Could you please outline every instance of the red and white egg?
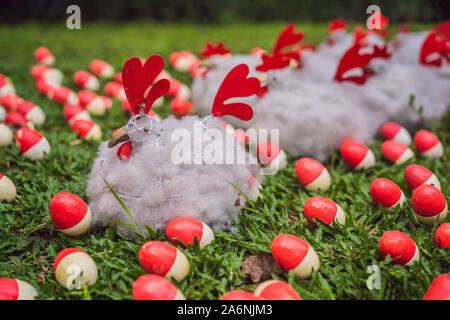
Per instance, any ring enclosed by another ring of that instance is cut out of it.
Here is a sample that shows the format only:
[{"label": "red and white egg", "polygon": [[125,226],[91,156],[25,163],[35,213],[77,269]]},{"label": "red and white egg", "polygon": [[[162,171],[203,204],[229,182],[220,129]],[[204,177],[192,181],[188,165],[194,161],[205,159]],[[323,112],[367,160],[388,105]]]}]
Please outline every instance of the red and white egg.
[{"label": "red and white egg", "polygon": [[433,133],[427,130],[420,130],[415,134],[414,138],[414,142],[416,149],[420,155],[426,157],[435,158],[439,158],[443,156],[443,146],[441,142],[437,136]]},{"label": "red and white egg", "polygon": [[319,190],[325,191],[328,190],[331,184],[331,178],[329,173],[327,169],[319,162],[311,158],[305,158],[307,157],[298,159],[296,166],[296,174],[300,184],[304,186],[307,191],[315,192]]},{"label": "red and white egg", "polygon": [[27,127],[33,129],[34,129],[34,126],[32,122],[25,117],[22,113],[15,111],[11,111],[6,114],[5,119],[5,124],[6,124],[14,128],[19,127]]},{"label": "red and white egg", "polygon": [[4,123],[0,123],[0,147],[4,147],[9,145],[12,143],[13,137],[13,133],[11,129],[5,124]]},{"label": "red and white egg", "polygon": [[421,185],[431,185],[435,187],[441,191],[441,186],[439,181],[435,174],[426,168],[422,166],[415,164],[411,164],[405,169],[404,176],[407,185],[410,190],[414,190]]},{"label": "red and white egg", "polygon": [[183,51],[179,52],[172,52],[169,56],[169,61],[173,68],[177,71],[182,72],[186,72],[190,71],[192,65],[199,59],[189,51]]},{"label": "red and white egg", "polygon": [[181,242],[186,246],[189,244],[194,245],[196,237],[201,248],[211,243],[214,239],[214,234],[211,228],[207,225],[201,221],[197,219],[189,217],[179,217],[174,219],[173,219],[167,224],[166,229],[166,234],[169,240],[177,246],[179,240]]},{"label": "red and white egg", "polygon": [[166,278],[167,279],[173,278],[179,282],[185,278],[189,272],[190,266],[187,258],[180,250],[173,246],[164,242],[158,241],[149,241],[142,246],[139,251],[139,259],[144,270],[148,273],[157,274]]},{"label": "red and white egg", "polygon": [[169,90],[167,94],[171,97],[178,97],[187,100],[190,98],[191,94],[189,87],[181,82],[171,77],[168,77],[169,83],[170,81],[170,86]]},{"label": "red and white egg", "polygon": [[393,140],[401,143],[408,146],[412,143],[412,138],[409,132],[402,126],[396,123],[392,122],[388,122],[383,125],[381,129],[381,133],[384,139],[387,140]]},{"label": "red and white egg", "polygon": [[389,231],[384,233],[379,242],[379,246],[383,259],[388,255],[393,259],[392,263],[402,265],[412,265],[414,262],[419,260],[420,256],[419,250],[414,240],[404,233],[399,231]]},{"label": "red and white egg", "polygon": [[324,222],[330,225],[335,221],[340,224],[345,224],[345,214],[341,207],[336,203],[332,200],[323,197],[317,196],[318,197],[313,197],[307,200],[304,205],[304,214],[309,223],[317,227],[317,223],[312,219],[314,218]]},{"label": "red and white egg", "polygon": [[70,290],[75,289],[79,290],[86,286],[92,285],[96,283],[98,276],[98,270],[95,262],[88,253],[78,248],[68,248],[61,251],[57,256],[54,263],[54,273],[56,279],[60,285]]},{"label": "red and white egg", "polygon": [[0,99],[0,103],[4,109],[5,108],[8,111],[15,111],[18,105],[23,102],[23,99],[15,94],[5,94],[7,95],[3,95]]},{"label": "red and white egg", "polygon": [[68,103],[73,104],[78,104],[79,102],[78,96],[75,92],[68,88],[63,86],[58,86],[60,87],[56,87],[49,91],[49,98],[56,102],[57,102],[63,105]]},{"label": "red and white egg", "polygon": [[0,278],[0,300],[33,300],[38,294],[35,288],[28,283],[22,280],[10,278]]},{"label": "red and white egg", "polygon": [[83,200],[73,193],[66,192],[62,192],[53,196],[50,202],[49,209],[51,219],[57,228],[62,232],[71,236],[78,236],[87,232],[91,228],[92,215],[88,205]]},{"label": "red and white egg", "polygon": [[106,107],[103,100],[96,94],[94,92],[87,90],[81,90],[78,92],[78,96],[79,104],[86,109],[89,113],[97,116],[101,116],[105,114],[106,110]]},{"label": "red and white egg", "polygon": [[381,151],[383,156],[396,164],[402,164],[414,157],[413,151],[407,146],[399,142],[392,140],[388,140],[383,143],[381,147]]},{"label": "red and white egg", "polygon": [[56,87],[60,86],[62,83],[63,78],[63,74],[60,70],[42,65],[36,65],[31,68],[31,73],[32,77],[36,80],[38,79],[42,79],[46,81],[46,83],[47,83]]},{"label": "red and white egg", "polygon": [[405,200],[405,196],[403,192],[399,186],[392,181],[388,179],[384,178],[376,178],[372,183],[370,187],[370,193],[375,206],[377,206],[380,204],[385,208],[389,209],[393,208],[397,206],[403,207]]},{"label": "red and white egg", "polygon": [[284,270],[289,271],[293,271],[294,274],[301,279],[306,279],[311,277],[313,270],[315,271],[319,270],[320,264],[319,258],[315,250],[305,240],[290,234],[281,234],[272,241],[271,247],[272,255]]},{"label": "red and white egg", "polygon": [[22,155],[29,159],[34,160],[43,159],[46,154],[50,153],[51,149],[50,145],[46,138],[41,134],[37,131],[33,129],[24,127],[19,129],[16,133],[16,144],[20,151]]},{"label": "red and white egg", "polygon": [[90,140],[99,140],[101,137],[101,129],[99,125],[98,125],[94,122],[90,120],[82,119],[77,119],[72,122],[71,127],[72,131],[73,131],[77,132],[78,136],[83,139]]},{"label": "red and white egg", "polygon": [[303,300],[298,294],[294,288],[287,283],[283,281],[277,280],[268,280],[261,283],[255,288],[254,293],[255,296],[261,299],[268,300]]},{"label": "red and white egg", "polygon": [[91,61],[89,67],[90,71],[94,73],[96,75],[101,78],[109,78],[113,76],[114,74],[114,69],[111,65],[106,62],[102,60],[101,60],[96,59]]},{"label": "red and white egg", "polygon": [[126,99],[126,97],[124,89],[121,83],[115,81],[111,81],[107,83],[106,83],[104,87],[104,91],[108,96],[119,99],[120,100]]},{"label": "red and white egg", "polygon": [[247,182],[247,184],[249,188],[247,194],[246,193],[247,196],[251,201],[255,201],[261,196],[260,191],[262,188],[261,184],[257,178],[256,180],[256,177],[252,175]]},{"label": "red and white egg", "polygon": [[352,168],[356,170],[366,169],[374,166],[376,162],[375,157],[373,153],[369,148],[364,145],[357,142],[350,138],[346,138],[341,145],[340,151],[343,158],[346,163]]},{"label": "red and white egg", "polygon": [[172,112],[175,116],[181,117],[189,114],[193,112],[193,107],[191,103],[187,100],[182,98],[176,97],[175,96],[170,103],[170,107]]},{"label": "red and white egg", "polygon": [[286,168],[287,162],[286,153],[276,144],[268,141],[259,143],[256,150],[259,163],[263,166],[270,171],[275,171]]},{"label": "red and white egg", "polygon": [[12,82],[9,78],[2,74],[0,74],[0,97],[1,97],[7,94],[15,94],[15,90],[14,86]]},{"label": "red and white egg", "polygon": [[443,274],[436,277],[431,284],[423,298],[423,300],[450,300],[450,275],[446,274]]},{"label": "red and white egg", "polygon": [[448,210],[447,202],[445,197],[440,190],[433,186],[429,185],[422,185],[417,187],[413,193],[411,199],[412,207],[419,221],[425,224],[433,225],[436,221],[440,222],[446,218]]},{"label": "red and white egg", "polygon": [[16,188],[13,182],[6,176],[2,174],[0,174],[0,202],[2,202],[5,200],[8,202],[12,202],[15,198],[17,194]]},{"label": "red and white egg", "polygon": [[442,249],[445,248],[449,248],[450,246],[450,223],[445,223],[440,226],[437,229],[435,233],[435,245]]},{"label": "red and white egg", "polygon": [[75,72],[74,77],[74,81],[77,86],[81,88],[93,91],[96,91],[99,87],[99,82],[97,78],[89,72],[82,70]]},{"label": "red and white egg", "polygon": [[46,118],[44,113],[40,107],[29,101],[23,101],[17,105],[16,110],[20,113],[22,114],[35,125],[42,125],[45,121]]},{"label": "red and white egg", "polygon": [[182,292],[168,280],[163,277],[156,274],[147,274],[139,277],[134,283],[132,289],[133,300],[186,300],[186,299]]},{"label": "red and white egg", "polygon": [[65,104],[63,109],[63,113],[66,120],[71,125],[74,121],[78,119],[91,120],[91,118],[88,112],[78,104]]},{"label": "red and white egg", "polygon": [[55,62],[55,58],[51,51],[47,48],[42,46],[36,49],[34,53],[36,63],[48,66],[52,66]]},{"label": "red and white egg", "polygon": [[55,86],[52,85],[46,82],[45,79],[42,79],[40,78],[35,80],[35,85],[40,94],[47,96],[50,100],[52,98],[53,94],[53,90],[55,90]]}]

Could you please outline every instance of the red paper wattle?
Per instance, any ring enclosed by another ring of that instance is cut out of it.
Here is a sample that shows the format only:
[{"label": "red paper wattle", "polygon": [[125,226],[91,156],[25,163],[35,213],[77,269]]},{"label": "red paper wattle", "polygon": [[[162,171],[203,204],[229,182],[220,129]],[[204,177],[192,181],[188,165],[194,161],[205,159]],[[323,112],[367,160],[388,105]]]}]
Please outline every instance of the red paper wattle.
[{"label": "red paper wattle", "polygon": [[164,67],[164,59],[158,55],[151,55],[143,65],[139,58],[135,57],[128,59],[125,63],[122,72],[123,87],[129,103],[134,114],[138,114],[140,111],[139,105],[145,103],[145,112],[148,113],[154,101],[163,95],[168,91],[169,87],[168,81],[166,79],[158,80],[146,96],[144,96],[145,92],[159,74],[160,74]]},{"label": "red paper wattle", "polygon": [[213,103],[212,114],[217,117],[228,115],[234,116],[242,120],[247,121],[251,119],[253,115],[253,110],[248,104],[237,102],[225,104],[224,102],[229,99],[237,97],[247,97],[256,93],[260,87],[260,81],[254,77],[247,78],[249,71],[247,64],[240,64],[233,68],[227,75],[219,88]]}]

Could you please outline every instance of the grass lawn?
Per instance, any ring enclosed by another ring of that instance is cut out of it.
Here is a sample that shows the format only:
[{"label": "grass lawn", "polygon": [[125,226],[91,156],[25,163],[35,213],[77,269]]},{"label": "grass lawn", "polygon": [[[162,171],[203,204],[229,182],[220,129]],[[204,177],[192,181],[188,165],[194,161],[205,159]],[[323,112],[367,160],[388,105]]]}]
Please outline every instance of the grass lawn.
[{"label": "grass lawn", "polygon": [[[80,144],[70,144],[77,138],[65,122],[61,107],[38,94],[29,71],[34,62],[33,51],[39,45],[48,46],[56,56],[56,65],[65,75],[64,84],[76,90],[72,77],[75,70],[86,69],[92,58],[105,59],[119,70],[126,59],[132,56],[146,57],[157,52],[167,59],[171,51],[184,49],[199,52],[206,40],[216,41],[222,40],[236,52],[247,53],[254,46],[271,47],[276,36],[284,24],[280,23],[252,25],[238,24],[227,26],[193,25],[188,24],[170,25],[143,23],[104,23],[82,24],[82,30],[68,31],[63,21],[59,24],[32,23],[15,26],[0,26],[0,72],[11,77],[19,95],[40,105],[47,115],[47,122],[39,129],[52,145],[52,152],[43,160],[33,162],[22,157],[15,145],[0,149],[0,172],[11,178],[16,185],[18,196],[12,204],[0,203],[0,277],[12,277],[25,280],[34,285],[42,299],[130,299],[132,283],[144,272],[136,256],[145,239],[130,240],[121,235],[115,227],[92,231],[80,238],[67,237],[55,229],[49,216],[49,201],[55,193],[64,191],[73,192],[87,201],[85,192],[86,182],[100,142],[84,142]],[[403,177],[404,167],[413,162],[426,166],[438,176],[447,199],[450,194],[450,113],[442,122],[429,124],[446,147],[445,157],[440,160],[418,158],[403,165],[395,166],[381,160],[380,147],[382,141],[378,140],[371,146],[378,161],[374,168],[360,173],[351,172],[336,153],[327,164],[332,176],[332,186],[327,192],[307,193],[299,184],[295,175],[295,159],[290,158],[288,168],[265,181],[262,192],[264,199],[255,203],[258,213],[244,208],[236,223],[237,231],[233,233],[216,232],[216,241],[203,250],[193,247],[182,249],[190,260],[191,270],[189,276],[178,285],[188,299],[217,299],[228,290],[239,289],[253,290],[254,286],[239,268],[245,256],[262,252],[270,253],[271,240],[280,233],[291,233],[302,237],[316,249],[321,261],[321,268],[310,280],[302,281],[287,273],[281,277],[292,285],[304,299],[420,299],[435,276],[449,272],[450,251],[435,249],[433,242],[435,228],[418,223],[408,199],[406,207],[387,213],[373,206],[369,193],[369,185],[376,177],[385,177],[397,182],[410,199]],[[81,291],[68,291],[57,283],[53,274],[53,262],[60,249],[78,247],[88,252],[96,262],[99,270],[99,278],[96,284]],[[400,230],[411,236],[417,243],[421,256],[420,263],[410,267],[394,266],[382,260],[378,248],[378,239],[387,230]],[[309,225],[303,215],[303,204],[310,196],[321,195],[336,200],[348,215],[346,225],[332,227],[322,224],[316,229]],[[119,101],[115,101],[112,110],[102,118],[92,118],[102,126],[104,139],[109,137],[113,129],[123,125],[127,119],[121,110]],[[326,24],[299,24],[310,42],[317,43],[326,35]],[[369,290],[366,285],[367,269],[371,264],[381,267],[381,290]],[[157,111],[162,117],[170,114],[167,102],[165,106]],[[175,77],[188,83],[188,76],[172,72]],[[157,232],[150,238],[166,240],[162,232]],[[421,30],[430,26],[414,25],[412,30]]]}]

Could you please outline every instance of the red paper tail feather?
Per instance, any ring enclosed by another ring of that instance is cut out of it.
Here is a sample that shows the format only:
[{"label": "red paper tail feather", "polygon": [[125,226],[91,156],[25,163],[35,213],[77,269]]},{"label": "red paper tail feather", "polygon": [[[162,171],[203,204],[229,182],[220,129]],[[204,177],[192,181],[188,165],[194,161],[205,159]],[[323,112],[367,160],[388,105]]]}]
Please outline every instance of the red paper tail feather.
[{"label": "red paper tail feather", "polygon": [[240,64],[233,68],[226,76],[219,88],[213,103],[212,112],[213,116],[220,117],[226,115],[231,115],[243,120],[247,121],[251,119],[253,115],[253,109],[247,104],[238,102],[225,104],[224,102],[229,99],[237,97],[247,97],[257,93],[260,87],[260,81],[254,77],[247,78],[250,70],[246,64]]},{"label": "red paper tail feather", "polygon": [[231,53],[231,50],[225,48],[224,44],[221,40],[217,45],[218,46],[214,46],[211,42],[206,42],[205,45],[205,49],[200,52],[200,55],[203,57],[208,58],[214,55],[225,55]]}]

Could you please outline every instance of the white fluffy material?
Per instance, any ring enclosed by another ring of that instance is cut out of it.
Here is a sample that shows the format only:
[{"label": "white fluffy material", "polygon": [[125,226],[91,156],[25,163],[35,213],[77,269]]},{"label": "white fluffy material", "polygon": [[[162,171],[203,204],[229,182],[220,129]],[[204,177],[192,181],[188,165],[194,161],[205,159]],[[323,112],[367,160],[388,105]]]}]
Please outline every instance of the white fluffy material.
[{"label": "white fluffy material", "polygon": [[[108,225],[104,220],[113,220],[133,224],[132,220],[121,207],[105,184],[104,179],[110,184],[127,206],[141,228],[147,225],[155,229],[163,228],[171,219],[181,216],[190,216],[201,220],[213,228],[229,229],[231,219],[237,217],[240,208],[245,203],[245,199],[227,180],[236,185],[246,194],[249,189],[247,182],[252,174],[258,178],[259,166],[254,164],[219,164],[174,164],[171,159],[172,148],[180,141],[171,141],[171,133],[177,129],[184,128],[192,133],[195,121],[200,119],[196,116],[188,116],[180,120],[170,117],[162,121],[161,125],[166,128],[166,133],[155,143],[156,136],[146,140],[141,152],[135,155],[128,161],[120,161],[116,155],[118,147],[108,148],[106,142],[101,144],[87,184],[87,194],[90,200],[89,206],[93,214],[93,225]],[[245,153],[245,157],[252,157],[242,148],[233,148],[229,138],[224,141],[224,153]],[[218,128],[225,138],[226,133],[223,124],[216,119],[210,119],[207,123],[208,128]],[[123,226],[118,227],[127,234],[132,234],[136,230]],[[203,142],[203,151],[209,143]],[[237,139],[233,136],[228,134],[231,139]],[[188,148],[194,148],[189,143]]]}]

